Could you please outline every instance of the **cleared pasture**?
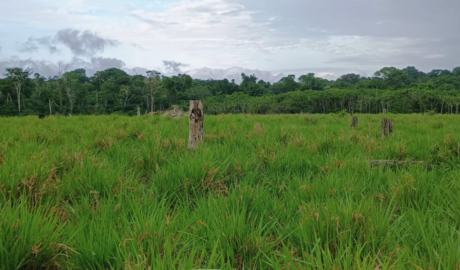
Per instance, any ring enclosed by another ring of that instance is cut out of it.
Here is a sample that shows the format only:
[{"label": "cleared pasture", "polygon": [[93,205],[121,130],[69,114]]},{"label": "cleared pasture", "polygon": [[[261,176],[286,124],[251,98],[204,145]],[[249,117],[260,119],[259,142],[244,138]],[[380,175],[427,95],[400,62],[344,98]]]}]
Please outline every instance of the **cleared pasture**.
[{"label": "cleared pasture", "polygon": [[[127,117],[113,116],[75,116],[69,119],[61,116],[52,116],[41,120],[36,117],[0,118],[0,269],[316,269],[460,269],[460,157],[460,117],[453,115],[384,115],[393,119],[394,134],[383,140],[379,137],[381,115],[358,115],[359,125],[354,130],[350,128],[351,116],[329,115],[232,115],[206,116],[204,122],[205,141],[194,151],[187,150],[189,118],[173,119],[169,117]],[[369,166],[370,160],[426,161],[427,165],[403,166]]]}]

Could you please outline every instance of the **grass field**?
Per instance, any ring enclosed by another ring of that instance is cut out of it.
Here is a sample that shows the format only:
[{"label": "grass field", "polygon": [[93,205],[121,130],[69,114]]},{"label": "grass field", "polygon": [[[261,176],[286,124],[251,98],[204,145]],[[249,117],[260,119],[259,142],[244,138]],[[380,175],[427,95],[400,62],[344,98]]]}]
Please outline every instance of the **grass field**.
[{"label": "grass field", "polygon": [[[384,140],[380,139],[380,115],[359,115],[359,128],[350,130],[351,117],[327,115],[284,115],[272,116],[226,115],[205,117],[205,142],[195,151],[187,150],[188,118],[173,119],[169,117],[126,117],[113,116],[75,116],[69,119],[56,115],[39,121],[38,117],[0,118],[0,269],[322,269],[460,269],[460,157],[460,117],[452,115],[392,115],[395,134]],[[369,159],[411,160],[428,161],[427,165],[388,167],[368,165]]]}]

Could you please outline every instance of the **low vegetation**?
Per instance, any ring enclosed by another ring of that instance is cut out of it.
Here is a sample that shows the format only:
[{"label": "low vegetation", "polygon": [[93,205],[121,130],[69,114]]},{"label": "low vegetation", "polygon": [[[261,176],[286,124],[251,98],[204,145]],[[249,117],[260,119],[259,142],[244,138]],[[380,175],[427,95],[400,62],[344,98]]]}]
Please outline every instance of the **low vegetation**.
[{"label": "low vegetation", "polygon": [[[340,113],[335,115],[300,115],[266,116],[234,115],[206,116],[205,121],[205,142],[194,151],[187,150],[188,118],[105,116],[51,116],[41,120],[36,117],[0,118],[0,269],[444,269],[460,269],[460,195],[460,134],[457,115],[391,115],[395,132],[384,140],[380,138],[380,115],[358,115],[359,126],[350,130],[351,116]],[[419,165],[370,166],[369,160],[425,161]]]}]

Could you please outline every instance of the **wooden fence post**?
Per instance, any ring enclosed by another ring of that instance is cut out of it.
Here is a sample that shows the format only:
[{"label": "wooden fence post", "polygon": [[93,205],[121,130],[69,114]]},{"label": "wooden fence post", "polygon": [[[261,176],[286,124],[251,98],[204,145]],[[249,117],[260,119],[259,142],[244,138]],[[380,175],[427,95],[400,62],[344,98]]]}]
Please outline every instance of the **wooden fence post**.
[{"label": "wooden fence post", "polygon": [[357,116],[354,116],[352,120],[351,127],[353,129],[357,127],[358,125],[358,120]]},{"label": "wooden fence post", "polygon": [[137,116],[140,117],[141,116],[140,112],[140,108],[141,107],[137,106]]},{"label": "wooden fence post", "polygon": [[387,118],[382,118],[381,123],[381,139],[384,139],[386,135],[386,131],[385,131],[387,124]]},{"label": "wooden fence post", "polygon": [[204,120],[203,106],[201,100],[190,100],[189,115],[189,138],[188,149],[196,149],[198,142],[203,142],[203,118]]},{"label": "wooden fence post", "polygon": [[390,120],[392,119],[382,118],[381,125],[381,138],[383,139],[390,134],[394,133],[393,132],[393,129],[392,120]]}]

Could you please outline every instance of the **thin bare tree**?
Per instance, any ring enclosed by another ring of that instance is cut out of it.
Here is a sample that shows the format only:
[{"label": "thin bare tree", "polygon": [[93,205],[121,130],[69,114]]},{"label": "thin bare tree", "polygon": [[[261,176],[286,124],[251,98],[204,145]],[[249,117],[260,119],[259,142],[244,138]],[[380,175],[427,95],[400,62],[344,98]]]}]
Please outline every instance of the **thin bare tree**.
[{"label": "thin bare tree", "polygon": [[65,73],[62,78],[63,82],[63,86],[67,97],[69,101],[70,109],[70,114],[74,113],[73,112],[73,108],[76,100],[77,94],[77,85],[78,79],[75,73]]},{"label": "thin bare tree", "polygon": [[147,77],[145,80],[145,85],[147,89],[150,96],[150,113],[152,117],[155,110],[155,96],[161,88],[162,81],[161,80],[161,73],[153,70],[150,70],[145,73],[147,73]]}]

